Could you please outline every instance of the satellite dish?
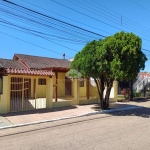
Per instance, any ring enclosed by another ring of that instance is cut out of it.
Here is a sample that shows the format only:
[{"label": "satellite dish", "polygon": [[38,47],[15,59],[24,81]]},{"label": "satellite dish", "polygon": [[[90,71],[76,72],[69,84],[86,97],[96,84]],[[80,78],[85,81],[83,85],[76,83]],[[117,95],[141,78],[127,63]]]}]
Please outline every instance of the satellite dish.
[{"label": "satellite dish", "polygon": [[95,84],[94,78],[90,78],[90,80],[89,80],[91,85],[94,87],[96,87],[96,82]]}]

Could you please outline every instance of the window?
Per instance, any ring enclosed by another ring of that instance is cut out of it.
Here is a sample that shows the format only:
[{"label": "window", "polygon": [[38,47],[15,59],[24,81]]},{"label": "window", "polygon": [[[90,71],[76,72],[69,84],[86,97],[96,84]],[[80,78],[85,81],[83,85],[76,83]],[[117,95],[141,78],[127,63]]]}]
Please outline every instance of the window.
[{"label": "window", "polygon": [[84,79],[82,79],[84,78],[80,79],[80,87],[84,87]]},{"label": "window", "polygon": [[3,80],[1,76],[0,78],[0,94],[4,93],[3,92]]},{"label": "window", "polygon": [[42,78],[39,78],[38,81],[38,85],[46,85],[46,79]]}]

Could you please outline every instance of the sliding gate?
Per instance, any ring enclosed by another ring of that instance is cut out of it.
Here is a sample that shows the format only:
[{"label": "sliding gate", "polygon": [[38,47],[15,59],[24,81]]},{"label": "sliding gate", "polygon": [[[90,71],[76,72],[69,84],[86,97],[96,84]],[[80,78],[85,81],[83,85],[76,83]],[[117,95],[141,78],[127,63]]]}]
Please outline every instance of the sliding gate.
[{"label": "sliding gate", "polygon": [[[39,106],[42,101],[42,99],[40,102],[39,98],[37,101],[35,96],[36,90],[35,92],[36,88],[36,81],[35,79],[32,87],[34,89],[31,89],[31,78],[23,78],[11,77],[10,90],[10,111],[12,112],[28,110],[32,110],[37,108],[37,105],[39,110],[40,108]],[[46,107],[46,103],[44,107],[45,109]],[[41,108],[43,108],[42,106]]]}]

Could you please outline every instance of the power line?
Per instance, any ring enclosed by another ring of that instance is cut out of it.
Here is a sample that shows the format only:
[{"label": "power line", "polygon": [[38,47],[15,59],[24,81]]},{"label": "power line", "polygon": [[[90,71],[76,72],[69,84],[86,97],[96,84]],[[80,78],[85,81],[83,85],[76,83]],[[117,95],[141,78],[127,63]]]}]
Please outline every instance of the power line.
[{"label": "power line", "polygon": [[[76,12],[90,18],[97,21],[109,26],[119,30],[123,30],[122,29],[117,27],[104,22],[96,18],[90,16],[86,14],[72,8],[63,4],[58,2],[54,0],[51,0],[51,1],[64,7]],[[150,41],[150,40],[143,38],[145,40]],[[143,34],[143,33],[144,32],[140,33]],[[138,32],[140,31],[135,31]],[[126,28],[128,28],[127,26]],[[132,28],[132,30],[133,30],[133,29]],[[146,32],[146,34],[147,34],[147,33]]]},{"label": "power line", "polygon": [[[52,22],[48,22],[48,24],[47,24],[41,23],[36,21],[32,19],[29,19],[23,16],[21,16],[17,14],[12,13],[9,11],[5,12],[8,13],[12,15],[16,18],[17,17],[19,17],[19,21],[22,21],[22,19],[27,20],[25,21],[30,21],[30,25],[32,23],[34,23],[34,26],[36,22],[36,26],[42,25],[43,27],[43,25],[47,27],[51,27],[49,28],[57,30],[56,29],[56,25],[57,26],[63,27],[62,28],[60,29],[57,29],[58,30],[62,31],[63,30],[61,29],[63,28],[66,28],[66,27],[59,25],[56,24]],[[63,32],[67,33],[67,31],[71,36],[73,32],[77,32],[77,33],[85,35],[82,33],[80,33],[76,31],[71,30],[67,28],[67,29],[67,30],[64,30]],[[53,23],[55,26],[53,27],[51,26]],[[38,17],[34,16],[34,19]],[[69,33],[68,30],[69,30],[72,32]],[[44,21],[46,20],[41,19]],[[30,16],[32,16],[31,13]],[[78,37],[79,39],[79,34]],[[51,24],[50,26],[49,24],[50,24]],[[86,36],[87,38],[87,35]]]},{"label": "power line", "polygon": [[112,34],[108,32],[95,27],[89,25],[81,22],[68,17],[62,15],[52,11],[44,8],[36,5],[32,3],[22,0],[20,1],[22,1],[36,7],[49,12],[57,15],[62,17],[73,21],[79,23],[88,27],[90,27],[97,30],[110,34]]},{"label": "power line", "polygon": [[138,3],[133,0],[131,0],[131,1],[145,10],[149,12],[150,12],[150,10],[149,10]]},{"label": "power line", "polygon": [[50,1],[54,1],[52,2],[56,3],[69,9],[83,15],[97,21],[109,26],[110,26],[117,29],[122,30],[119,28],[104,22],[100,20],[90,16],[86,14],[76,10],[72,8],[60,3],[53,0]]},{"label": "power line", "polygon": [[[129,23],[134,25],[135,26],[139,26],[137,27],[144,29],[142,30],[147,30],[149,33],[150,29],[148,28],[147,28],[141,24],[138,23],[133,21],[133,20],[130,19],[124,16],[123,15],[116,12],[102,5],[96,1],[92,0],[90,1],[91,3],[89,4],[99,8],[100,10],[101,8],[100,9],[99,6],[106,9],[105,11],[104,9],[105,13],[107,9],[108,10],[112,13],[113,12],[112,16],[113,15],[116,14],[117,15],[121,17],[122,17],[123,22],[124,22],[128,20]],[[88,2],[84,0],[86,3]],[[124,20],[125,18],[125,21]]]},{"label": "power line", "polygon": [[[44,25],[44,26],[50,27],[52,29],[52,28],[54,29],[56,26],[55,27],[49,26],[49,24],[53,24],[53,22],[49,23],[48,25],[41,23],[34,20],[29,19],[29,21],[35,22],[34,23],[37,23],[36,26],[38,25],[39,26],[39,25]],[[22,16],[20,16],[18,14],[13,14],[15,17],[18,16],[18,17],[21,17],[19,19],[20,22],[24,18],[28,20],[28,19]],[[65,32],[71,29],[68,29],[62,32]],[[69,33],[70,35],[72,35],[72,32]],[[38,17],[34,16],[34,19]],[[78,37],[79,40],[79,34],[78,35],[77,37]],[[87,44],[89,41],[86,41]],[[62,27],[62,28],[66,28],[66,27]],[[76,41],[76,42],[80,42],[80,41]],[[64,39],[64,38],[61,38],[61,39]],[[73,38],[73,41],[75,41]],[[15,9],[16,9],[16,6]],[[30,15],[31,16],[31,14]],[[87,35],[86,36],[87,37]],[[26,12],[27,12],[27,11]],[[10,12],[9,12],[10,13]],[[19,14],[20,14],[20,13]],[[44,21],[44,20],[43,20]],[[30,23],[31,24],[31,23]],[[60,23],[59,23],[60,24]],[[56,25],[56,24],[55,25]],[[58,29],[57,29],[58,30]],[[60,29],[59,29],[60,30]],[[75,31],[76,32],[76,31]],[[79,32],[78,32],[79,33]],[[89,36],[89,35],[88,35]],[[82,39],[83,39],[83,38]],[[99,38],[98,38],[99,39]],[[72,40],[71,40],[72,41]],[[91,40],[90,41],[91,41]]]},{"label": "power line", "polygon": [[77,26],[71,24],[66,22],[52,17],[41,13],[30,9],[17,4],[9,1],[10,0],[2,0],[4,1],[16,6],[17,6],[24,9],[34,13],[38,14],[47,18],[53,19],[54,20],[68,25],[79,29],[93,34],[103,37],[103,35],[90,31]]},{"label": "power line", "polygon": [[[54,51],[40,46],[27,41],[21,39],[8,34],[0,31],[0,33],[4,34],[11,37],[16,39],[27,43],[35,46],[41,48],[52,52],[57,54],[62,55],[62,54]],[[150,50],[149,50],[142,48],[142,50],[149,52],[150,52]],[[72,58],[68,56],[66,56],[69,58]],[[105,35],[105,37],[106,37],[106,36]],[[77,52],[78,52],[78,51],[77,50]]]},{"label": "power line", "polygon": [[[11,25],[15,27],[17,27],[22,29],[25,30],[26,32],[31,34],[47,40],[55,44],[56,44],[65,48],[69,49],[76,52],[78,52],[78,51],[48,39],[42,36],[38,35],[38,33],[40,33],[40,32],[34,30],[31,30],[27,28],[20,27],[9,22],[1,21],[0,22],[7,24],[7,25]],[[20,31],[22,32],[22,30],[19,30]],[[18,29],[15,29],[15,30],[18,30]],[[14,29],[14,28],[13,29]],[[34,33],[35,32],[35,33]]]},{"label": "power line", "polygon": [[[35,12],[41,15],[41,13],[38,13],[39,12],[33,11],[30,9],[18,5],[19,5],[15,4],[16,5],[22,8],[29,10],[29,11]],[[78,29],[83,29],[84,31],[87,31],[86,29],[80,28],[79,26]],[[78,27],[71,24],[69,24],[70,25],[74,27]],[[106,37],[104,35],[99,35],[103,37]],[[53,19],[58,21],[58,19]],[[68,23],[65,22],[65,24],[67,24],[68,25]],[[64,23],[64,21],[60,21]],[[90,33],[94,33],[90,31]],[[149,51],[150,52],[149,50],[146,50],[146,51]],[[145,50],[145,49],[142,49],[142,50]],[[48,17],[49,18],[49,17]],[[50,17],[51,18],[51,17]],[[88,31],[89,31],[89,30]]]},{"label": "power line", "polygon": [[[103,5],[101,5],[98,3],[92,0],[90,0],[93,1],[93,3],[90,3],[89,1],[86,1],[84,0],[86,3],[90,4],[90,6],[93,6],[99,9],[100,10],[102,9],[104,12],[108,12],[109,14],[113,15],[113,16],[116,15],[117,17],[121,17],[122,18],[123,17],[123,19],[120,20],[126,19],[127,22],[130,23],[130,25],[133,25],[134,28],[137,27],[139,31],[139,28],[137,24],[139,23],[133,22],[133,20],[131,20],[103,6]],[[52,13],[63,17],[81,24],[92,28],[101,31],[108,33],[108,32],[99,29],[92,26],[90,26],[86,24],[64,16],[57,13],[56,13],[49,10],[48,10],[34,4],[25,1],[27,1],[21,0],[22,1],[29,4],[39,8],[43,10],[45,10]],[[147,35],[147,32],[149,32],[149,29],[147,29],[143,26],[143,28],[142,29],[146,31],[146,34],[145,35]],[[102,8],[104,8],[112,12],[110,13],[109,12],[103,9]],[[143,38],[144,40],[149,41],[148,39]],[[125,25],[126,24],[127,25],[125,21],[123,21]],[[141,29],[141,25],[139,25]],[[102,8],[98,7],[101,6]],[[110,32],[109,34],[111,34]],[[96,4],[94,5],[94,4]],[[129,28],[127,27],[127,28]],[[143,32],[142,33],[143,34]],[[112,13],[113,12],[113,13]]]},{"label": "power line", "polygon": [[[66,0],[73,4],[91,12],[95,14],[101,16],[100,14],[97,14],[97,13],[93,12],[93,10],[97,12],[98,11],[99,12],[99,10],[95,10],[95,8],[94,9],[91,7],[91,5],[89,6],[80,2],[80,1],[76,0],[78,3],[76,3],[74,1],[73,2],[69,0]],[[131,25],[129,26],[129,25],[127,25],[127,23],[125,23],[124,24],[122,23],[122,26],[124,26],[126,28],[130,29],[131,28]],[[145,31],[145,35],[147,35],[147,34],[149,31]],[[110,20],[110,18],[112,18],[114,20],[114,18],[111,17],[109,17],[109,19],[106,20]],[[87,9],[87,8],[91,8],[92,9],[92,11],[90,9]],[[83,6],[81,6],[79,4],[82,4]],[[134,28],[137,27],[134,25]],[[144,34],[142,30],[142,34]],[[141,32],[138,31],[140,34]],[[84,6],[87,6],[87,7],[84,7]],[[120,22],[121,22],[121,19],[120,19]],[[134,29],[131,29],[135,31]],[[105,16],[104,18],[106,18]],[[111,21],[114,22],[114,21]],[[139,27],[138,30],[139,30]],[[145,28],[144,29],[145,30]],[[120,30],[122,30],[120,29]],[[116,22],[115,22],[116,23]],[[141,28],[140,28],[141,29]],[[143,29],[142,29],[143,30]],[[136,31],[137,32],[137,31]],[[148,41],[149,41],[149,40]]]},{"label": "power line", "polygon": [[[29,44],[37,47],[43,49],[57,54],[62,56],[62,54],[55,51],[51,50],[47,48],[45,48],[36,44],[26,41],[22,39],[16,37],[8,34],[0,31],[0,33],[4,34],[5,35],[9,36],[13,38],[21,41]],[[67,56],[65,57],[71,58],[73,57]]]},{"label": "power line", "polygon": [[[102,14],[104,14],[104,13],[101,13],[101,14],[97,13],[97,12],[100,12],[99,9],[98,10],[96,10],[96,12],[94,12],[95,11],[94,9],[92,9],[91,5],[89,6],[87,4],[84,3],[84,4],[81,1],[78,1],[78,0],[74,1],[73,2],[69,0],[67,0],[69,2],[80,7],[88,11],[88,12],[91,12],[97,15],[100,16],[117,24],[119,24],[118,22],[120,22],[120,19],[119,20],[115,18],[113,18],[105,14],[105,16],[102,16]],[[76,4],[75,2],[77,2]],[[82,4],[80,5],[80,4]],[[88,3],[88,2],[87,2]],[[93,11],[94,10],[94,11]],[[107,17],[107,18],[106,17]],[[112,19],[111,18],[112,18]],[[114,21],[115,20],[115,21]],[[116,22],[117,21],[117,22]]]}]

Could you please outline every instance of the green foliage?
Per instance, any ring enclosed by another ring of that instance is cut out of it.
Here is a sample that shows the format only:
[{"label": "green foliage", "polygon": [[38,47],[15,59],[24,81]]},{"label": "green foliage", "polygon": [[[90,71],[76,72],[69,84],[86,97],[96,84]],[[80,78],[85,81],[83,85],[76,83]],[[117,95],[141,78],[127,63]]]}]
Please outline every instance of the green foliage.
[{"label": "green foliage", "polygon": [[121,33],[117,33],[113,36],[109,36],[103,40],[95,41],[93,41],[89,43],[78,53],[76,55],[71,65],[71,69],[75,69],[78,71],[85,77],[93,77],[97,78],[101,76],[102,75],[107,79],[109,78],[121,80],[128,80],[135,79],[137,75],[140,70],[143,70],[145,66],[145,62],[147,59],[146,57],[141,50],[141,46],[142,42],[140,38],[134,34],[130,33],[120,32]]},{"label": "green foliage", "polygon": [[141,46],[142,42],[140,38],[134,34],[130,33],[120,32],[121,33],[117,33],[113,36],[109,36],[103,40],[95,41],[95,40],[85,45],[85,47],[78,53],[76,55],[71,65],[71,69],[74,69],[81,73],[82,77],[92,77],[95,79],[99,93],[101,101],[103,101],[103,97],[104,85],[107,85],[107,89],[104,102],[106,104],[108,100],[113,80],[124,80],[128,81],[136,78],[138,73],[145,68],[145,63],[147,59],[145,55],[141,50]]},{"label": "green foliage", "polygon": [[141,93],[139,92],[133,92],[133,97],[140,97],[141,95]]},{"label": "green foliage", "polygon": [[71,65],[71,69],[74,69],[78,71],[82,74],[83,77],[94,77],[98,76],[98,75],[100,71],[97,58],[96,57],[96,47],[95,49],[97,42],[95,41],[91,41],[93,42],[88,43],[83,49],[81,52],[77,53]]},{"label": "green foliage", "polygon": [[111,64],[110,68],[112,75],[115,79],[124,80],[128,80],[135,79],[138,73],[139,72],[145,68],[145,62],[147,59],[145,55],[141,50],[141,46],[142,42],[140,38],[134,34],[133,33],[129,33],[119,32],[121,33],[117,33],[113,36],[106,38],[104,41],[105,48],[107,51],[111,49],[111,55],[113,56],[113,60],[110,62]]},{"label": "green foliage", "polygon": [[71,69],[71,70],[67,72],[67,76],[73,78],[81,78],[81,76],[82,78],[81,73],[74,69]]}]

